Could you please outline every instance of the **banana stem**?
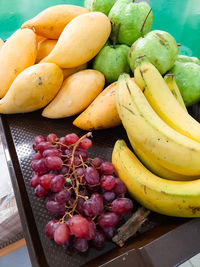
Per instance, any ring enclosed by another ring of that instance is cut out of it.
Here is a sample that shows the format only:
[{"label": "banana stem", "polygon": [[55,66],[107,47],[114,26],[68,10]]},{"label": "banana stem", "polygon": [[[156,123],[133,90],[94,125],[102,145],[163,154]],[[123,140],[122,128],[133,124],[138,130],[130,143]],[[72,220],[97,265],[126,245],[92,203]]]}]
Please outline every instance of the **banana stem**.
[{"label": "banana stem", "polygon": [[140,31],[141,32],[141,36],[144,37],[144,32],[143,34],[144,28],[144,27],[149,16],[152,11],[152,8],[151,8],[148,13],[144,21]]}]

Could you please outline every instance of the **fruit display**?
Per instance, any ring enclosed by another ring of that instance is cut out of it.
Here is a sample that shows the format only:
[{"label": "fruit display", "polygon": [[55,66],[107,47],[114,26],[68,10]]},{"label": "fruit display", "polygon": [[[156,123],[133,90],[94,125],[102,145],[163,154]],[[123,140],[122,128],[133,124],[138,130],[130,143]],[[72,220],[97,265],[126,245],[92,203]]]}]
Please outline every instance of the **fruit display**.
[{"label": "fruit display", "polygon": [[99,72],[95,70],[91,70],[87,69],[88,70],[83,70],[69,76],[64,82],[61,88],[56,96],[48,106],[42,111],[42,116],[50,118],[60,118],[67,117],[78,114],[85,109],[99,94],[103,89],[105,81],[104,76]]},{"label": "fruit display", "polygon": [[36,153],[33,156],[31,166],[34,172],[30,183],[31,187],[35,188],[35,196],[40,197],[46,196],[45,203],[47,210],[57,217],[53,220],[49,221],[46,225],[45,230],[46,236],[65,248],[72,247],[81,252],[87,251],[90,244],[98,249],[102,249],[106,240],[111,240],[115,233],[115,229],[124,214],[129,213],[133,207],[133,201],[125,197],[126,188],[123,182],[114,175],[115,168],[111,162],[105,162],[100,158],[90,158],[87,150],[92,146],[92,142],[89,138],[92,133],[88,133],[80,138],[76,134],[72,133],[59,138],[52,132],[46,138],[40,135],[35,137],[35,141],[33,147]]}]

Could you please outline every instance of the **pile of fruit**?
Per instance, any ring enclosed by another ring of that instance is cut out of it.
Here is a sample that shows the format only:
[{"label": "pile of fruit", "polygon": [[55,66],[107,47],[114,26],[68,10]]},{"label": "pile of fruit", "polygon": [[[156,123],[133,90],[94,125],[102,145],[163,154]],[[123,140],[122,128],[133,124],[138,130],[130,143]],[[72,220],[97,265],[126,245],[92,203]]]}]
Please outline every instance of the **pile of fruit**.
[{"label": "pile of fruit", "polygon": [[92,141],[88,138],[91,134],[89,133],[80,138],[75,134],[72,133],[58,139],[55,134],[49,134],[46,139],[42,136],[36,136],[33,147],[35,151],[32,161],[31,166],[34,171],[30,184],[35,190],[36,197],[46,197],[45,201],[47,210],[55,215],[58,219],[49,221],[45,229],[47,237],[54,240],[57,244],[62,245],[66,248],[73,247],[82,252],[87,251],[89,242],[98,249],[102,249],[106,240],[111,240],[115,233],[115,228],[124,215],[132,210],[133,204],[129,198],[125,198],[126,187],[120,179],[114,176],[114,165],[110,162],[105,162],[100,158],[90,159],[87,151],[92,145]]}]

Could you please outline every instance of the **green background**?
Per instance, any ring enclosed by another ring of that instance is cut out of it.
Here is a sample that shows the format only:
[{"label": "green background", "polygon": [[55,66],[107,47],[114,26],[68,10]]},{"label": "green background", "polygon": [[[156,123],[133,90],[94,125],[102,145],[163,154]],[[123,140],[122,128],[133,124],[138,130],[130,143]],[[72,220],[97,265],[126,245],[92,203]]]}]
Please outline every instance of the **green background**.
[{"label": "green background", "polygon": [[[158,29],[167,31],[174,36],[178,43],[182,45],[179,49],[180,54],[185,54],[189,56],[195,56],[200,57],[200,0],[150,0],[150,4],[153,9],[154,18],[153,29]],[[31,18],[41,11],[47,7],[58,4],[66,4],[83,5],[83,0],[36,0],[0,0],[0,38],[5,39],[9,37],[14,31],[20,27],[23,22]]]}]

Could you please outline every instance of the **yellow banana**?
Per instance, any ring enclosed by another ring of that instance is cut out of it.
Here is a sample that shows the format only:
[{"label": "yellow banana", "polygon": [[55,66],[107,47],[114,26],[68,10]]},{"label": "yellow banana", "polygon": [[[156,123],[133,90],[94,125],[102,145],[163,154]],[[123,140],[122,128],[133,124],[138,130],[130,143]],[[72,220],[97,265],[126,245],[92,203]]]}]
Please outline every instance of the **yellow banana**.
[{"label": "yellow banana", "polygon": [[188,112],[184,102],[182,96],[178,87],[176,83],[175,76],[172,74],[166,74],[164,77],[164,79],[168,87],[178,102],[186,112]]},{"label": "yellow banana", "polygon": [[130,194],[141,204],[145,207],[153,211],[163,214],[171,216],[184,217],[200,217],[200,180],[188,181],[172,181],[161,178],[153,174],[144,167],[136,157],[128,148],[123,140],[121,140],[116,142],[113,152],[112,157],[112,161],[115,167],[117,173],[120,178],[126,185]]},{"label": "yellow banana", "polygon": [[129,75],[123,74],[119,80],[116,93],[116,100],[118,112],[124,126],[129,136],[131,142],[139,144],[141,148],[146,150],[161,166],[174,172],[190,176],[200,175],[200,143],[190,139],[171,128],[157,115],[150,105],[139,87],[131,80]]},{"label": "yellow banana", "polygon": [[191,116],[186,112],[184,110],[172,94],[158,70],[149,62],[147,62],[142,59],[140,63],[137,67],[139,71],[135,73],[135,79],[137,82],[137,75],[140,71],[140,73],[144,81],[145,87],[143,91],[148,101],[157,114],[171,127],[178,132],[200,143],[200,124]]}]

